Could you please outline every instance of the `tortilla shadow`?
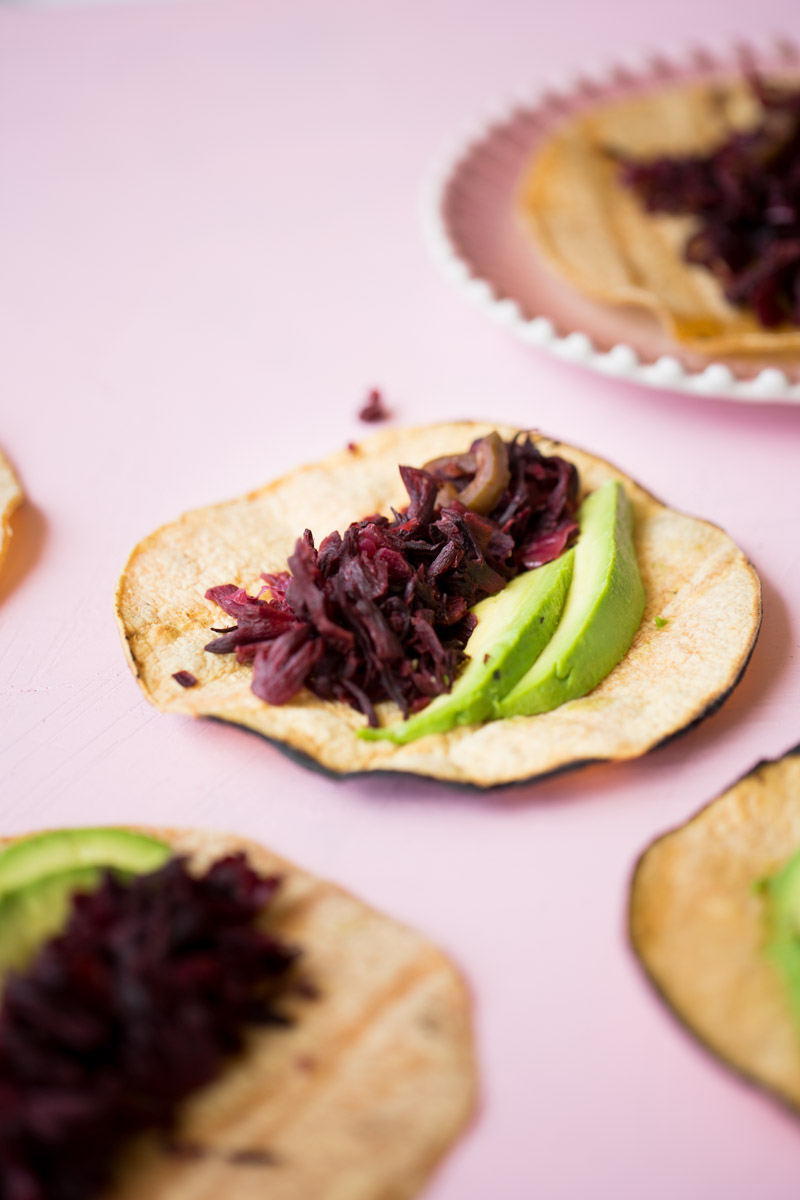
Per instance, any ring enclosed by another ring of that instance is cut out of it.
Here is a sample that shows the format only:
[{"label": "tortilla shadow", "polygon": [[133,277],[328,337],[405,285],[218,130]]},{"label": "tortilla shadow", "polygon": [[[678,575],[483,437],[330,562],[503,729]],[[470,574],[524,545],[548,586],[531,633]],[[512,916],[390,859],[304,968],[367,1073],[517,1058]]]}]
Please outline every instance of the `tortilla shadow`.
[{"label": "tortilla shadow", "polygon": [[[493,784],[481,785],[470,782],[443,779],[420,772],[411,772],[393,769],[381,769],[338,772],[326,767],[305,752],[240,723],[216,716],[205,718],[216,723],[234,726],[260,738],[277,748],[285,756],[299,765],[337,783],[378,777],[391,778],[402,778],[407,782],[418,780],[427,783],[433,782],[443,789],[478,794],[515,789],[542,782],[601,763],[620,763],[630,760],[607,758],[578,759],[550,770],[521,779]],[[681,728],[673,731],[643,753],[650,754],[684,736],[719,710],[741,681],[752,658],[761,628],[761,614],[749,652],[739,672],[730,687],[708,704],[705,709]]]}]

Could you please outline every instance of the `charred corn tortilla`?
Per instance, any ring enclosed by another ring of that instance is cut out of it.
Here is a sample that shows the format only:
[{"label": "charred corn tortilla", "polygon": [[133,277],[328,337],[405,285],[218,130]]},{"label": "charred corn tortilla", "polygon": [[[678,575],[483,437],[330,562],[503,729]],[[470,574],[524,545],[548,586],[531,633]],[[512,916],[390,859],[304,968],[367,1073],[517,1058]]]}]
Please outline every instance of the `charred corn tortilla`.
[{"label": "charred corn tortilla", "polygon": [[724,142],[733,130],[751,129],[757,122],[760,108],[743,80],[716,81],[672,86],[606,103],[580,113],[561,125],[539,150],[525,173],[519,195],[520,210],[543,255],[554,269],[582,292],[607,303],[643,306],[653,312],[675,339],[694,351],[719,355],[800,353],[800,329],[766,330],[751,312],[731,306],[710,271],[683,262],[683,246],[695,223],[694,218],[647,213],[632,190],[621,183],[609,149],[642,161],[662,155],[705,154]]},{"label": "charred corn tortilla", "polygon": [[[403,746],[365,741],[354,735],[365,719],[347,705],[321,701],[306,691],[282,708],[266,705],[250,692],[251,669],[231,657],[204,654],[210,627],[220,624],[220,610],[203,596],[210,585],[229,582],[251,587],[263,571],[282,570],[298,536],[308,526],[319,538],[363,516],[406,503],[397,464],[420,465],[442,454],[458,452],[496,427],[505,439],[517,431],[483,423],[460,423],[382,432],[358,446],[296,471],[240,499],[189,513],[146,538],[133,552],[117,588],[116,611],[129,659],[147,698],[163,711],[221,719],[250,728],[332,772],[400,771],[483,788],[525,780],[592,760],[627,759],[641,754],[708,713],[736,683],[750,655],[761,622],[760,584],[752,567],[730,538],[715,526],[670,510],[609,464],[582,451],[540,437],[536,441],[543,453],[559,453],[576,463],[586,492],[611,479],[621,479],[633,503],[638,562],[648,598],[644,618],[627,656],[591,694],[546,714],[462,727]],[[184,669],[196,676],[198,685],[184,691],[171,676]],[[385,721],[397,717],[398,709],[387,703],[378,709]],[[656,615],[669,623],[657,629]]]},{"label": "charred corn tortilla", "polygon": [[0,450],[0,565],[7,552],[12,534],[11,523],[11,517],[23,498],[22,490],[18,480],[10,464]]},{"label": "charred corn tortilla", "polygon": [[[284,883],[271,908],[270,929],[285,941],[303,947],[303,975],[320,991],[317,999],[282,1000],[281,1008],[295,1016],[292,1026],[253,1033],[245,1054],[234,1060],[221,1078],[187,1103],[174,1142],[194,1149],[195,1155],[170,1153],[152,1138],[139,1141],[120,1166],[118,1182],[104,1200],[311,1200],[405,1200],[415,1195],[471,1115],[476,1094],[469,1003],[464,983],[444,955],[417,933],[390,920],[332,884],[308,874],[258,844],[235,837],[205,831],[142,830],[167,841],[201,870],[222,855],[243,850],[257,871],[283,875]],[[225,1160],[233,1151],[251,1158],[238,1164]]]},{"label": "charred corn tortilla", "polygon": [[796,1109],[800,1109],[800,1035],[778,970],[762,953],[767,934],[763,898],[755,885],[758,880],[782,867],[800,846],[800,747],[776,761],[762,763],[688,822],[652,844],[637,865],[631,892],[630,929],[633,946],[650,978],[675,1013],[708,1048],[743,1075],[765,1087]]}]

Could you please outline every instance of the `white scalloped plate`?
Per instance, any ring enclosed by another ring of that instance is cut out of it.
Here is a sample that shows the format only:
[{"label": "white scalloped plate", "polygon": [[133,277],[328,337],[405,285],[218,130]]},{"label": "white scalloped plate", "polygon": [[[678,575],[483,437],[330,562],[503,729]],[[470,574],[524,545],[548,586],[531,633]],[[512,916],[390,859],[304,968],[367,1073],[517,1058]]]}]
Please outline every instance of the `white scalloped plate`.
[{"label": "white scalloped plate", "polygon": [[427,244],[443,272],[481,311],[524,341],[584,367],[651,387],[736,401],[800,404],[800,359],[726,359],[712,362],[675,344],[648,311],[600,304],[583,296],[553,274],[539,257],[516,212],[514,200],[521,174],[532,153],[556,123],[583,108],[642,89],[679,81],[728,74],[740,69],[743,59],[766,74],[800,70],[800,51],[793,43],[781,42],[765,48],[740,45],[726,55],[714,56],[703,50],[690,51],[671,61],[660,56],[641,66],[614,65],[592,79],[582,74],[563,88],[545,88],[531,99],[513,101],[471,130],[436,168],[423,196],[423,224]]}]

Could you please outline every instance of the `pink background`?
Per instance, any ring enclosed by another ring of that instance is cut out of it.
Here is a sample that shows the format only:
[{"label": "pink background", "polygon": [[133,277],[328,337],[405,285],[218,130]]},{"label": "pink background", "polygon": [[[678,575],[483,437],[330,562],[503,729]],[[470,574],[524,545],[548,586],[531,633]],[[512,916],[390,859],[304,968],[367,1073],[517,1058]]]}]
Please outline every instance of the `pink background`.
[{"label": "pink background", "polygon": [[[800,1163],[797,1124],[697,1050],[652,996],[625,944],[626,891],[634,859],[652,836],[683,819],[762,757],[779,754],[800,739],[797,610],[800,576],[796,523],[798,410],[680,398],[590,376],[519,345],[459,300],[427,262],[414,210],[420,181],[433,156],[472,119],[514,91],[622,52],[789,28],[795,0],[694,0],[531,3],[208,0],[164,4],[0,11],[0,438],[30,493],[0,585],[0,789],[3,833],[68,822],[157,821],[228,827],[258,837],[429,933],[458,960],[473,985],[484,1102],[479,1119],[426,1192],[430,1200],[718,1197],[735,1200],[787,1188]],[[673,505],[724,525],[756,563],[764,581],[764,630],[744,682],[720,712],[687,736],[634,765],[603,767],[483,798],[401,779],[337,784],[294,766],[266,743],[229,728],[159,715],[145,703],[124,663],[110,608],[115,580],[133,543],[185,509],[241,493],[364,432],[354,415],[366,387],[383,387],[399,422],[488,415],[538,427],[612,458]]]}]

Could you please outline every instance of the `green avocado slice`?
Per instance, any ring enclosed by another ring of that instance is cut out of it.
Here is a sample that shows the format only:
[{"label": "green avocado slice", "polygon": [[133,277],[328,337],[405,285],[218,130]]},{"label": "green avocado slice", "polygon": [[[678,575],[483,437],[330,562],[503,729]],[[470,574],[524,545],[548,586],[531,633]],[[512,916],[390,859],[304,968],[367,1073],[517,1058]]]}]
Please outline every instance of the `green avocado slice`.
[{"label": "green avocado slice", "polygon": [[765,953],[776,965],[783,979],[796,1022],[800,1025],[800,852],[796,852],[782,869],[761,882],[765,896],[768,937],[765,947]]},{"label": "green avocado slice", "polygon": [[437,697],[421,712],[404,721],[379,729],[368,728],[359,730],[359,736],[369,740],[386,739],[401,745],[426,735],[445,732],[458,725],[478,723],[496,716],[500,699],[525,673],[547,644],[557,626],[566,602],[572,577],[575,550],[568,550],[556,560],[517,576],[499,593],[480,602],[472,610],[479,621],[467,644],[470,660],[449,693]]},{"label": "green avocado slice", "polygon": [[145,873],[162,865],[171,855],[170,849],[164,842],[132,830],[108,828],[81,828],[45,832],[20,839],[0,851],[0,897],[46,876],[80,867],[93,866],[116,868],[134,873]]},{"label": "green avocado slice", "polygon": [[[102,867],[80,867],[43,877],[0,896],[0,982],[10,970],[24,970],[45,941],[59,932],[65,924],[72,898],[76,893],[95,890],[104,872]],[[126,872],[115,872],[125,877],[131,876]]]},{"label": "green avocado slice", "polygon": [[646,599],[639,572],[633,541],[633,518],[630,502],[622,484],[612,479],[584,500],[577,514],[581,532],[575,550],[574,577],[560,623],[546,649],[500,704],[500,715],[507,717],[544,713],[589,692],[612,670],[628,650],[642,618]]},{"label": "green avocado slice", "polygon": [[68,915],[71,897],[76,893],[96,889],[106,869],[124,878],[155,870],[171,857],[172,851],[165,842],[131,830],[106,828],[51,831],[21,839],[0,851],[0,981],[9,970],[24,969],[44,942],[61,929]]}]

